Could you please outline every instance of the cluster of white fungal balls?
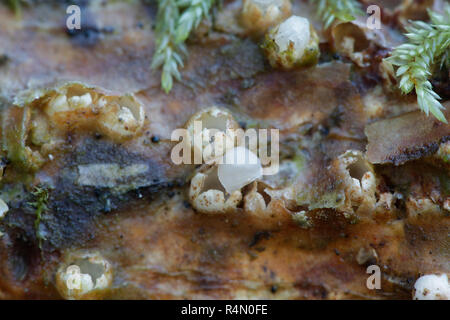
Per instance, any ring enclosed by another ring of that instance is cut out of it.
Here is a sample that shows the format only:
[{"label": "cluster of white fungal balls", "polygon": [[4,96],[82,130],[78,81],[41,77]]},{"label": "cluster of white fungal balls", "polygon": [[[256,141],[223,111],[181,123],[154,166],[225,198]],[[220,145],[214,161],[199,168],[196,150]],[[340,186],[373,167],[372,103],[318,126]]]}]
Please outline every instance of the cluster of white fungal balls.
[{"label": "cluster of white fungal balls", "polygon": [[92,299],[97,299],[102,297],[107,289],[111,286],[113,278],[112,266],[99,252],[72,252],[66,257],[56,273],[56,287],[62,297],[69,300]]},{"label": "cluster of white fungal balls", "polygon": [[63,129],[68,126],[73,127],[92,127],[109,137],[115,140],[121,140],[133,137],[142,126],[144,121],[144,110],[142,104],[132,95],[121,95],[123,96],[110,95],[99,90],[94,89],[78,83],[70,83],[61,87],[55,88],[53,92],[48,95],[48,102],[44,109],[52,124]]},{"label": "cluster of white fungal balls", "polygon": [[[230,133],[233,129],[239,129],[238,125],[230,113],[222,109],[214,107],[195,113],[187,123],[190,142],[202,141],[198,144],[192,143],[193,152],[202,152],[203,156],[209,163],[203,166],[194,176],[191,181],[189,196],[193,206],[197,211],[205,213],[221,213],[235,210],[242,199],[241,189],[262,176],[262,165],[257,155],[246,147],[238,144]],[[194,130],[194,121],[200,121],[203,129],[198,134]],[[196,138],[195,134],[205,135],[210,138]],[[210,131],[216,132],[213,136],[208,135]],[[220,147],[216,145],[218,140],[226,142],[220,142]],[[219,152],[212,154],[212,149]],[[220,136],[222,139],[214,139]]]}]

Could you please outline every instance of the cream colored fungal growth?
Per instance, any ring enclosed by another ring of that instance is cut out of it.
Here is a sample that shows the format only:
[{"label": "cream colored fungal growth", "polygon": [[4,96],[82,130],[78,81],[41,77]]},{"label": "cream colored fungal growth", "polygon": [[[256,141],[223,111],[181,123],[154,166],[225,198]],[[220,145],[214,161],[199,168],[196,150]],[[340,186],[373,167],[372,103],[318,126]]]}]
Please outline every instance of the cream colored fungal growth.
[{"label": "cream colored fungal growth", "polygon": [[[259,217],[272,214],[271,211],[276,212],[275,208],[284,208],[282,212],[287,212],[286,205],[295,202],[292,188],[272,187],[273,182],[262,182],[263,168],[260,158],[251,150],[251,146],[244,146],[244,132],[238,125],[230,113],[225,110],[215,107],[200,111],[192,116],[186,125],[188,133],[188,139],[192,146],[193,152],[201,153],[206,164],[200,168],[191,180],[189,194],[190,204],[199,212],[212,214],[233,212],[242,208],[247,212]],[[281,170],[285,176],[286,170]],[[279,182],[284,179],[274,179]]]},{"label": "cream colored fungal growth", "polygon": [[77,83],[63,86],[49,92],[45,98],[44,110],[53,125],[61,129],[76,128],[80,128],[97,130],[107,136],[115,140],[121,140],[129,138],[135,135],[143,125],[144,119],[144,110],[142,104],[132,95],[117,96],[108,94],[101,89],[91,88]]},{"label": "cream colored fungal growth", "polygon": [[249,32],[257,34],[264,34],[268,28],[272,27],[287,18],[291,15],[291,4],[289,0],[244,0],[242,9],[241,18],[242,24]]},{"label": "cream colored fungal growth", "polygon": [[293,161],[285,160],[280,163],[280,167],[277,174],[269,176],[265,176],[252,183],[244,197],[244,206],[245,212],[258,217],[274,217],[286,214],[294,214],[297,210],[296,198],[293,183],[298,175],[299,169]]},{"label": "cream colored fungal growth", "polygon": [[262,177],[262,167],[259,158],[252,152],[246,148],[241,146],[228,150],[224,157],[223,163],[218,166],[218,178],[222,185],[229,194],[232,194],[234,191],[239,190],[253,181]]},{"label": "cream colored fungal growth", "polygon": [[12,165],[16,166],[24,171],[33,171],[39,168],[43,164],[44,160],[39,152],[31,147],[29,143],[30,133],[29,135],[32,115],[31,108],[25,106],[23,107],[13,106],[6,109],[0,114],[1,122],[1,141],[3,146],[3,150],[10,161]]},{"label": "cream colored fungal growth", "polygon": [[270,30],[267,34],[263,46],[266,55],[272,67],[277,67],[285,69],[290,69],[297,67],[313,65],[317,63],[320,52],[318,44],[319,39],[314,29],[307,18],[296,16],[292,16],[280,24]]},{"label": "cream colored fungal growth", "polygon": [[430,215],[435,214],[440,215],[442,212],[441,207],[430,198],[409,196],[405,202],[406,210],[409,218],[419,217],[423,215]]},{"label": "cream colored fungal growth", "polygon": [[[393,40],[387,39],[382,29],[370,29],[365,18],[361,17],[349,22],[341,22],[334,24],[331,30],[331,36],[333,49],[342,55],[347,57],[359,66],[363,67],[371,64],[370,55],[367,51],[371,43],[375,44],[382,47],[388,47],[392,45],[387,43]],[[383,65],[381,66],[383,72],[386,72],[387,66]]]},{"label": "cream colored fungal growth", "polygon": [[[296,204],[294,190],[292,185],[274,186],[268,182],[264,182],[262,175],[263,170],[259,158],[245,147],[239,146],[228,151],[224,156],[221,163],[203,167],[191,180],[189,196],[193,208],[202,213],[216,214],[231,213],[240,210],[262,221],[267,221],[266,217],[275,222],[279,221],[283,217],[290,219],[296,208]],[[280,174],[278,178],[282,179]]]},{"label": "cream colored fungal growth", "polygon": [[350,150],[338,157],[338,159],[333,164],[337,170],[338,177],[342,179],[345,195],[345,203],[342,209],[345,211],[352,212],[354,208],[358,208],[356,213],[368,213],[374,209],[376,200],[375,196],[376,186],[376,180],[372,165],[368,162],[360,151]]},{"label": "cream colored fungal growth", "polygon": [[104,111],[100,116],[98,122],[101,129],[106,135],[119,140],[129,138],[135,135],[141,128],[143,124],[145,115],[144,114],[144,110],[141,104],[132,96],[125,96],[119,98],[116,100],[106,104]]},{"label": "cream colored fungal growth", "polygon": [[228,150],[236,146],[237,141],[235,139],[232,131],[240,127],[233,117],[227,110],[215,107],[211,107],[198,112],[191,117],[186,124],[186,128],[188,132],[188,139],[194,153],[194,155],[203,155],[204,162],[209,162],[221,156]]},{"label": "cream colored fungal growth", "polygon": [[97,299],[102,298],[106,291],[111,286],[113,278],[112,268],[109,262],[98,253],[79,252],[71,254],[67,257],[56,273],[56,287],[63,298],[71,300],[92,299]]},{"label": "cream colored fungal growth", "polygon": [[430,274],[432,275],[425,275],[419,278],[414,284],[413,297],[414,300],[450,300],[450,286],[447,274],[436,275]]},{"label": "cream colored fungal growth", "polygon": [[68,131],[98,133],[114,141],[121,142],[138,134],[144,123],[145,116],[142,104],[132,95],[117,95],[100,88],[87,86],[83,84],[72,82],[44,89],[35,89],[23,91],[14,98],[14,105],[0,115],[2,127],[2,142],[12,163],[27,171],[35,171],[47,161],[53,159],[53,152],[65,143]]},{"label": "cream colored fungal growth", "polygon": [[260,181],[254,181],[244,197],[244,211],[247,213],[260,218],[275,217],[279,217],[282,215],[290,215],[296,213],[290,210],[291,204],[295,202],[294,190],[292,186],[281,189],[273,189]]},{"label": "cream colored fungal growth", "polygon": [[223,158],[223,163],[207,167],[200,171],[192,178],[190,188],[189,195],[191,203],[196,210],[203,213],[225,213],[237,210],[237,206],[242,200],[242,190],[243,188],[262,176],[262,167],[260,162],[256,155],[249,150],[243,147],[237,147],[227,151]]},{"label": "cream colored fungal growth", "polygon": [[190,201],[192,205],[198,212],[205,213],[224,213],[236,211],[238,205],[242,199],[242,194],[240,190],[236,190],[231,194],[227,195],[227,200],[225,197],[225,191],[218,178],[217,173],[217,167],[213,166],[203,171],[198,173],[192,178],[190,186],[189,195]]}]

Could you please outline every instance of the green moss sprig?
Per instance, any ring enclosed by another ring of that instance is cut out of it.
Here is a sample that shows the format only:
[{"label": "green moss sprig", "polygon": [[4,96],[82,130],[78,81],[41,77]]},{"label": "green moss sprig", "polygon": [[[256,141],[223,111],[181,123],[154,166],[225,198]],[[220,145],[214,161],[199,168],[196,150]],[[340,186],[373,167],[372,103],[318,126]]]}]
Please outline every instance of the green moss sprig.
[{"label": "green moss sprig", "polygon": [[180,0],[178,3],[179,7],[185,9],[181,15],[178,21],[176,31],[176,39],[177,43],[184,42],[188,37],[191,31],[198,27],[199,23],[208,16],[212,6],[214,4],[214,0]]},{"label": "green moss sprig", "polygon": [[430,111],[441,122],[448,123],[444,115],[441,110],[444,108],[439,101],[441,98],[434,92],[429,79],[432,75],[433,68],[441,68],[445,67],[449,68],[450,64],[450,5],[446,4],[444,14],[439,14],[435,12],[429,11],[430,23],[426,23],[421,21],[412,21],[410,26],[406,27],[408,42],[397,47],[386,60],[396,67],[396,75],[400,80],[398,86],[404,94],[408,94],[414,89],[417,96],[417,101],[420,109],[428,115]]},{"label": "green moss sprig", "polygon": [[311,1],[317,5],[317,13],[323,22],[325,29],[329,28],[334,21],[337,20],[344,22],[353,21],[357,15],[364,15],[364,13],[361,9],[359,1],[353,0],[315,0]]},{"label": "green moss sprig", "polygon": [[161,86],[166,93],[170,91],[173,85],[173,78],[180,80],[181,76],[178,70],[179,67],[183,67],[183,57],[187,57],[187,49],[184,43],[193,29],[197,27],[203,18],[207,17],[215,0],[159,0],[155,31],[156,37],[156,49],[151,66],[154,69],[162,68],[161,81]]},{"label": "green moss sprig", "polygon": [[13,10],[17,17],[20,17],[21,15],[21,2],[24,2],[20,0],[3,0],[11,9],[12,10]]},{"label": "green moss sprig", "polygon": [[173,85],[173,77],[180,81],[181,77],[177,67],[183,66],[183,61],[182,56],[186,54],[187,50],[184,43],[177,43],[175,33],[179,16],[179,9],[175,0],[159,0],[158,11],[157,13],[155,34],[156,36],[156,49],[151,66],[154,69],[162,68],[161,81],[161,86],[167,94],[171,89]]},{"label": "green moss sprig", "polygon": [[46,188],[37,186],[31,193],[34,197],[36,199],[28,204],[35,208],[35,212],[36,216],[34,223],[34,227],[36,232],[36,237],[39,242],[39,248],[42,248],[42,241],[46,239],[44,235],[42,235],[39,228],[43,213],[47,210],[48,195],[48,191]]}]

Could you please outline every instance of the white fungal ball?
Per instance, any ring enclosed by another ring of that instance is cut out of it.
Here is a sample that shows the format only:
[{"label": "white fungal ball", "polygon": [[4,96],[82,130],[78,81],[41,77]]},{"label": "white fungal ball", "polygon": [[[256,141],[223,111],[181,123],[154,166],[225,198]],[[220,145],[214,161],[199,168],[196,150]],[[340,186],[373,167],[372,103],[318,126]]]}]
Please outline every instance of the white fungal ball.
[{"label": "white fungal ball", "polygon": [[100,299],[106,291],[112,284],[113,276],[111,264],[97,252],[75,252],[65,259],[56,273],[56,287],[63,298],[72,300],[75,299]]},{"label": "white fungal ball", "polygon": [[319,40],[316,33],[310,24],[308,19],[297,16],[292,16],[269,31],[264,42],[263,47],[271,65],[274,67],[281,67],[285,69],[289,69],[294,67],[312,65],[316,63],[320,54],[318,44]]},{"label": "white fungal ball", "polygon": [[57,95],[56,97],[51,100],[48,104],[48,106],[45,111],[50,116],[51,116],[56,113],[61,112],[69,111],[70,110],[67,99],[66,95]]},{"label": "white fungal ball", "polygon": [[242,21],[243,25],[249,32],[257,35],[266,33],[267,29],[279,23],[291,15],[291,4],[290,0],[244,0],[242,10]]},{"label": "white fungal ball", "polygon": [[145,116],[143,106],[133,98],[127,96],[118,99],[118,100],[104,107],[98,118],[98,123],[100,131],[113,138],[120,140],[134,136],[143,125]]},{"label": "white fungal ball", "polygon": [[72,265],[67,267],[65,277],[67,288],[70,290],[78,290],[83,293],[86,293],[92,290],[94,286],[91,275],[81,273],[80,267],[76,265]]},{"label": "white fungal ball", "polygon": [[450,300],[450,286],[448,280],[447,274],[442,274],[440,275],[426,275],[419,278],[416,282],[414,286],[414,294],[413,298],[416,300]]},{"label": "white fungal ball", "polygon": [[209,214],[214,214],[232,212],[236,210],[238,205],[242,199],[242,194],[240,190],[238,190],[227,196],[227,200],[224,194],[223,189],[218,179],[217,172],[217,166],[213,166],[203,172],[198,173],[192,178],[189,192],[189,196],[192,206],[199,212]]},{"label": "white fungal ball", "polygon": [[239,125],[235,120],[231,113],[224,109],[213,107],[204,109],[196,113],[190,118],[186,124],[186,128],[188,132],[188,140],[195,154],[203,155],[203,160],[207,163],[213,162],[215,158],[221,157],[228,149],[232,148],[235,144],[232,133],[234,129],[238,129]]},{"label": "white fungal ball", "polygon": [[218,169],[218,177],[220,182],[225,189],[227,193],[232,194],[234,191],[239,190],[243,187],[254,181],[262,177],[262,166],[258,157],[248,149],[244,147],[236,147],[226,152],[223,158],[223,164],[219,164]]},{"label": "white fungal ball", "polygon": [[74,96],[68,99],[69,105],[73,108],[85,108],[89,107],[92,103],[92,98],[90,94],[91,93],[85,93],[84,95],[78,96]]},{"label": "white fungal ball", "polygon": [[302,17],[296,16],[292,16],[282,23],[281,23],[277,31],[274,36],[274,42],[278,45],[280,53],[281,52],[288,50],[291,42],[294,48],[293,54],[296,59],[302,56],[305,49],[310,39],[310,25],[308,19]]}]

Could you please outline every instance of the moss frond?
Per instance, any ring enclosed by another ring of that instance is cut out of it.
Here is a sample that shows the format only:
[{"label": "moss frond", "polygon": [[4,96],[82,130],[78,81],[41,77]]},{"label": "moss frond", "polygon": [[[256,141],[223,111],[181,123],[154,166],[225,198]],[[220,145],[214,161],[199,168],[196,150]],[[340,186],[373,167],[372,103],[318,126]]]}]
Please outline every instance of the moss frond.
[{"label": "moss frond", "polygon": [[214,0],[159,0],[155,31],[156,37],[156,49],[151,66],[154,69],[162,68],[161,83],[163,90],[167,93],[172,89],[174,77],[178,82],[181,78],[178,68],[183,67],[183,58],[187,56],[187,49],[184,43],[192,30],[196,28],[203,18],[204,18],[210,13]]},{"label": "moss frond", "polygon": [[359,2],[355,0],[317,0],[311,2],[316,3],[317,7],[317,13],[323,22],[325,30],[326,29],[331,26],[332,23],[337,20],[344,22],[353,21],[357,15],[364,15],[363,11],[361,10]]},{"label": "moss frond", "polygon": [[414,88],[416,93],[419,107],[428,115],[430,111],[438,120],[447,123],[444,115],[441,110],[444,108],[439,101],[440,97],[434,92],[431,84],[428,79],[432,76],[432,71],[434,67],[444,68],[449,66],[450,46],[450,5],[446,4],[445,11],[442,15],[429,11],[430,19],[430,23],[426,23],[421,21],[412,21],[410,26],[406,27],[408,42],[398,46],[386,60],[396,67],[396,75],[399,79],[399,87],[404,94],[409,94]]},{"label": "moss frond", "polygon": [[44,235],[40,232],[40,225],[43,213],[47,210],[48,195],[48,191],[46,188],[37,186],[31,193],[35,199],[34,201],[28,204],[35,208],[35,212],[36,216],[34,223],[34,227],[36,232],[36,238],[38,239],[40,249],[42,246],[42,241],[46,239]]}]

